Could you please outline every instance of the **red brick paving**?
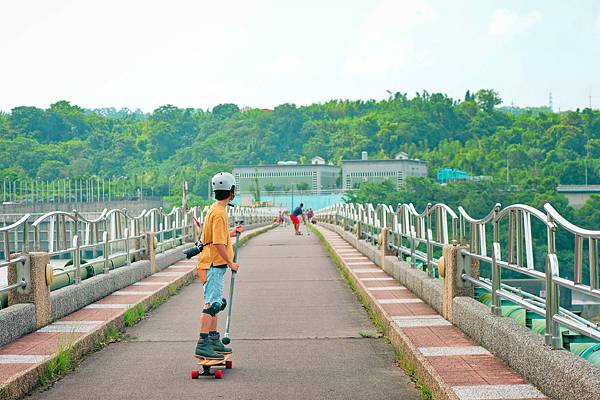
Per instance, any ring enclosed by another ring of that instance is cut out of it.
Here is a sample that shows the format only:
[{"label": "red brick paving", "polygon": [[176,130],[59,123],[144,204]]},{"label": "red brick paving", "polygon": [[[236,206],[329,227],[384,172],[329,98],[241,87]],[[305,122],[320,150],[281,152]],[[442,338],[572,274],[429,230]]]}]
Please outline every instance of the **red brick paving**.
[{"label": "red brick paving", "polygon": [[428,362],[432,365],[444,380],[452,386],[494,385],[526,384],[527,382],[493,355],[465,355],[463,356],[436,356],[427,358]]},{"label": "red brick paving", "polygon": [[[412,298],[416,298],[418,297],[408,290],[382,290],[380,291],[372,291],[371,294],[377,299],[395,299]],[[397,282],[396,283],[397,286]]]},{"label": "red brick paving", "polygon": [[436,311],[428,305],[424,303],[416,303],[412,304],[381,304],[380,306],[391,316],[399,316],[422,315],[437,315]]},{"label": "red brick paving", "polygon": [[46,333],[34,332],[14,342],[12,342],[0,348],[0,355],[50,355],[57,351],[58,345],[67,345],[81,335],[80,333]]},{"label": "red brick paving", "polygon": [[134,304],[148,295],[110,295],[96,302],[96,304]]},{"label": "red brick paving", "polygon": [[388,275],[383,271],[379,270],[381,271],[376,272],[362,273],[356,273],[359,279],[362,278],[373,278],[384,277]]},{"label": "red brick paving", "polygon": [[[376,287],[401,286],[398,281],[394,280],[386,280],[384,281],[364,281],[362,282],[367,288]],[[374,293],[376,292],[371,292]]]},{"label": "red brick paving", "polygon": [[85,308],[77,311],[63,318],[62,320],[67,321],[102,321],[107,320],[117,315],[123,311],[123,309],[95,309],[91,308],[85,309]]},{"label": "red brick paving", "polygon": [[27,369],[34,364],[27,364],[21,363],[23,364],[0,364],[0,383],[6,381],[13,376]]},{"label": "red brick paving", "polygon": [[454,326],[435,326],[433,327],[412,327],[402,328],[402,330],[411,340],[417,347],[444,347],[448,346],[452,347],[469,346],[475,346],[474,341]]},{"label": "red brick paving", "polygon": [[175,276],[151,276],[139,281],[142,282],[161,282],[168,283],[174,281]]}]

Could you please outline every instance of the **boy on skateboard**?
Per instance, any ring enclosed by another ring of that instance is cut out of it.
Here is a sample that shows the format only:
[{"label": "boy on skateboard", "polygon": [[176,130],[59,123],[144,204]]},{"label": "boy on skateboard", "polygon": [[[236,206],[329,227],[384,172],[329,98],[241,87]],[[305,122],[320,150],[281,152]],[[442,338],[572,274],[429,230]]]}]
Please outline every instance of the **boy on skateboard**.
[{"label": "boy on skateboard", "polygon": [[298,235],[303,235],[300,231],[300,222],[298,217],[301,216],[305,224],[306,224],[305,215],[304,217],[303,208],[303,203],[299,203],[301,204],[293,210],[290,216],[290,218],[292,221],[294,226],[295,234]]},{"label": "boy on skateboard", "polygon": [[232,353],[232,349],[224,346],[221,341],[217,326],[217,314],[225,309],[227,303],[223,297],[224,277],[227,267],[231,269],[233,274],[238,270],[239,264],[233,262],[234,253],[231,238],[242,232],[243,228],[240,224],[229,231],[228,226],[227,208],[229,203],[235,196],[235,179],[231,173],[222,172],[215,175],[212,179],[212,187],[216,201],[210,208],[205,219],[201,240],[204,245],[203,251],[199,254],[198,273],[204,289],[204,307],[201,318],[200,327],[200,336],[195,351],[195,355],[200,358],[217,360],[224,359],[224,354]]}]

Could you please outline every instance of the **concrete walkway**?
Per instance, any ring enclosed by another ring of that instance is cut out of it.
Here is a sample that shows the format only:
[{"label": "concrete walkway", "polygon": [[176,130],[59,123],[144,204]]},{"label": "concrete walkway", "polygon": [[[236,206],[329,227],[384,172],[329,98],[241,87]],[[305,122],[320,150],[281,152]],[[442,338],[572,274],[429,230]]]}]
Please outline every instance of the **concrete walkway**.
[{"label": "concrete walkway", "polygon": [[[400,399],[419,399],[418,393],[410,379],[396,366],[392,348],[381,339],[362,338],[359,332],[375,332],[366,314],[344,282],[315,236],[294,237],[289,229],[278,228],[252,240],[240,252],[239,260],[242,267],[237,278],[232,325],[233,369],[225,371],[223,381],[211,379],[192,380],[189,373],[197,367],[192,355],[197,338],[197,328],[202,296],[200,284],[196,281],[166,303],[130,331],[130,340],[115,344],[87,358],[77,369],[48,390],[32,396],[37,399],[83,398],[88,399],[209,399],[213,398],[238,399],[347,399],[351,398]],[[225,279],[228,287],[229,273]]]}]

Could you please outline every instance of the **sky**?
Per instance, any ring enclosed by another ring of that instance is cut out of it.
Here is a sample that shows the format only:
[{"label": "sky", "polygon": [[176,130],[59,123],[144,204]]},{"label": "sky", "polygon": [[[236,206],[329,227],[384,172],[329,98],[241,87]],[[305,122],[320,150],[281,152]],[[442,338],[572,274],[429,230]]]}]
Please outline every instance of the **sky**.
[{"label": "sky", "polygon": [[252,1],[56,0],[0,0],[0,111],[23,105],[44,107],[63,99],[86,108],[113,107],[150,111],[164,104],[205,109],[227,102],[249,107],[270,108],[283,103],[302,105],[334,99],[387,99],[387,91],[407,93],[411,97],[418,91],[440,92],[462,99],[466,90],[491,89],[498,91],[505,105],[526,106],[546,105],[551,91],[555,111],[587,107],[600,108],[600,1],[529,0],[525,1],[435,0]]}]

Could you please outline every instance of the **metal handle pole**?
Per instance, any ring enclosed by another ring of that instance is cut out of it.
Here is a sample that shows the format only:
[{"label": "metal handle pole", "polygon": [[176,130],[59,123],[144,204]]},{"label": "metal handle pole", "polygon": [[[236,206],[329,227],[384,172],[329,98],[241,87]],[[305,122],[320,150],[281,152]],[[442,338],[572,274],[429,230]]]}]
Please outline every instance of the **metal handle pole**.
[{"label": "metal handle pole", "polygon": [[[235,277],[236,273],[232,271],[230,283],[229,300],[229,305],[227,318],[226,323],[226,329],[225,338],[229,338],[230,326],[231,317],[233,301],[233,297],[235,281]],[[234,257],[233,262],[236,263],[237,259],[239,244],[240,232],[236,232],[236,241],[234,251]]]}]

